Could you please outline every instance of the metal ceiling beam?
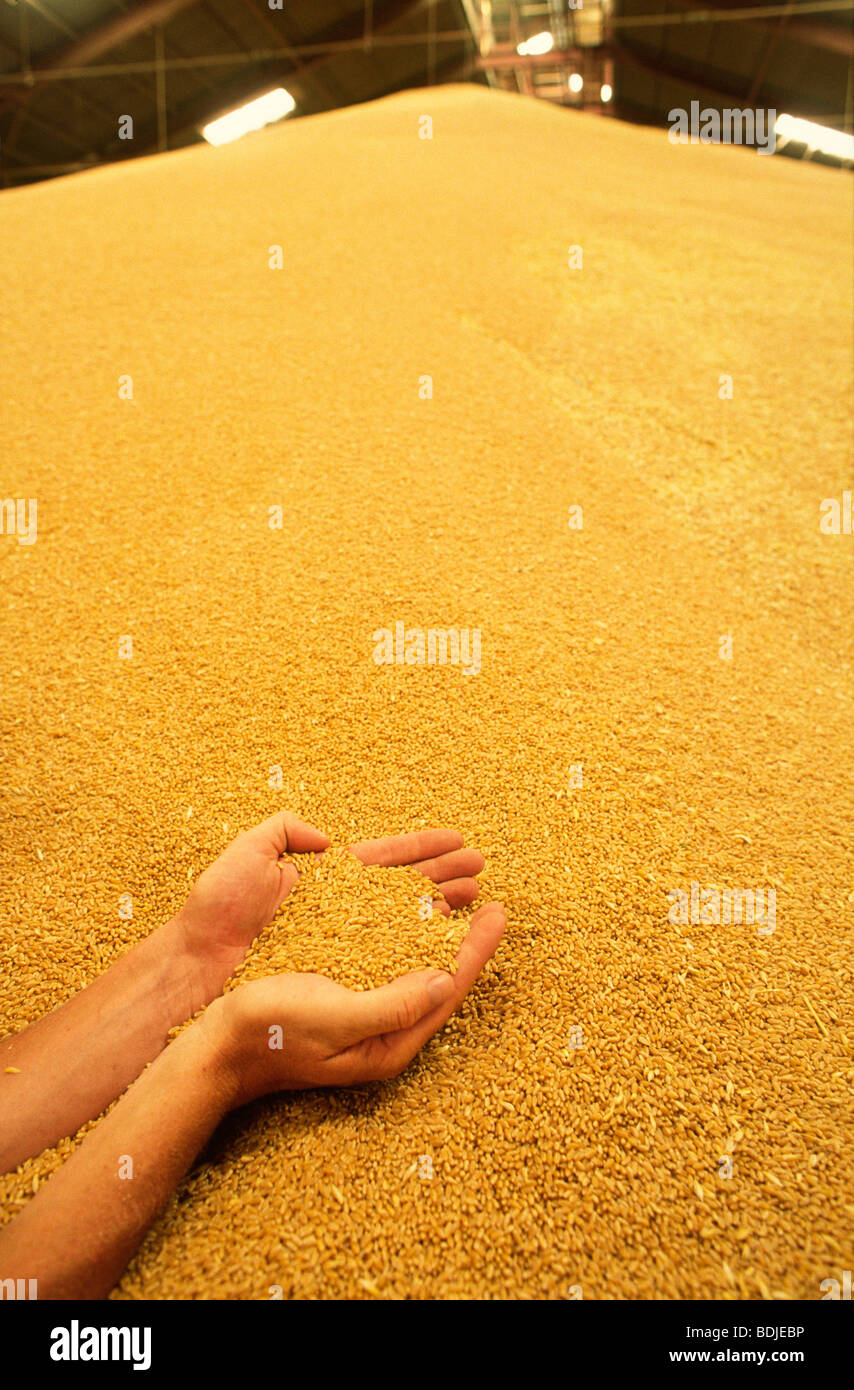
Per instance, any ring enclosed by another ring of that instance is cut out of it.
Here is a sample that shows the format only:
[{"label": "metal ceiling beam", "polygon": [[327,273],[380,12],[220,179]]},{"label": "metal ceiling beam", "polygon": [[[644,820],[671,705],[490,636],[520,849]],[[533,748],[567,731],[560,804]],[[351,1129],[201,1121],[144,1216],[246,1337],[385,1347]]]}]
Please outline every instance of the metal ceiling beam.
[{"label": "metal ceiling beam", "polygon": [[[283,54],[291,59],[299,71],[305,70],[305,65],[296,53],[279,23],[272,20],[269,10],[260,8],[256,0],[242,0],[243,5],[270,37],[282,48]],[[329,105],[337,105],[340,99],[340,94],[334,94],[329,87],[317,74],[313,74],[310,79],[311,83],[318,91]]]},{"label": "metal ceiling beam", "polygon": [[68,36],[72,38],[76,36],[76,32],[62,17],[57,15],[46,5],[40,0],[27,0],[29,7]]},{"label": "metal ceiling beam", "polygon": [[[437,66],[435,74],[437,84],[459,80],[466,80],[475,75],[473,71],[473,57],[460,60],[453,56]],[[191,134],[198,135],[199,127],[207,120],[213,117],[209,112],[203,115],[194,115],[173,133],[173,143]],[[393,87],[384,86],[382,90],[383,95],[399,90],[407,90],[410,84],[405,82]],[[152,144],[139,150],[139,154],[144,155],[156,152],[156,146]],[[241,98],[235,95],[234,104],[238,103]]]},{"label": "metal ceiling beam", "polygon": [[[82,79],[152,72],[157,67],[153,59],[133,62],[104,64],[55,72],[35,68],[29,78],[20,72],[0,74],[0,87],[27,85],[33,80],[37,83],[51,80]],[[188,70],[246,65],[280,60],[286,54],[282,48],[248,51],[244,54],[217,54],[165,60],[166,70]],[[427,34],[373,35],[371,45],[375,48],[391,48],[426,47],[431,40],[439,44],[458,44],[469,39],[470,35],[468,28]],[[329,59],[339,53],[365,51],[364,41],[352,39],[301,44],[289,50],[291,59],[304,56],[308,61]],[[294,62],[291,70],[298,71]]]},{"label": "metal ceiling beam", "polygon": [[213,10],[208,0],[196,0],[211,24],[224,31],[237,51],[246,53],[250,46],[245,43],[240,33],[235,29],[230,20]]},{"label": "metal ceiling beam", "polygon": [[[8,153],[18,140],[22,122],[47,130],[51,129],[57,138],[64,138],[58,127],[51,127],[32,116],[30,105],[40,73],[55,80],[70,75],[68,65],[93,57],[129,40],[152,25],[159,27],[164,20],[198,0],[145,0],[142,4],[80,34],[37,0],[25,0],[30,6],[72,38],[72,42],[51,53],[36,69],[32,69],[23,50],[20,56],[23,82],[19,85],[5,84],[0,77],[0,100],[17,107],[4,143]],[[74,98],[103,118],[112,121],[115,113],[78,88]],[[148,85],[136,77],[131,77],[130,85],[150,100]],[[156,60],[153,69],[159,82],[163,73],[163,65]],[[200,76],[198,80],[210,91],[214,84]],[[23,23],[27,8],[22,4],[20,14]]]},{"label": "metal ceiling beam", "polygon": [[45,70],[57,70],[83,67],[102,54],[109,51],[133,38],[141,32],[155,24],[164,22],[179,12],[195,4],[198,0],[143,0],[134,9],[123,12],[80,35],[49,56],[38,68]]},{"label": "metal ceiling beam", "polygon": [[[62,29],[72,41],[53,51],[33,69],[28,54],[19,54],[24,82],[24,91],[17,91],[12,87],[0,95],[11,101],[24,104],[30,101],[32,86],[41,71],[58,75],[69,65],[99,54],[133,36],[156,20],[154,12],[170,6],[170,13],[175,12],[179,0],[147,0],[135,10],[126,12],[80,35],[62,19],[36,0],[22,0],[20,15],[23,23],[27,5]],[[110,112],[95,99],[78,93],[80,99],[101,116],[110,116]],[[197,0],[180,0],[180,9]],[[142,84],[133,82],[138,89]]]},{"label": "metal ceiling beam", "polygon": [[538,68],[545,69],[566,67],[581,61],[581,53],[601,50],[582,49],[552,50],[546,54],[519,55],[514,44],[497,44],[486,57],[477,56],[476,65],[479,70],[485,71],[489,68],[496,70],[517,70],[529,72]]},{"label": "metal ceiling beam", "polygon": [[[20,72],[0,74],[0,87],[28,85],[33,82],[74,78],[84,79],[155,71],[156,63],[150,59],[136,62],[106,64],[56,71],[44,68],[25,74]],[[166,70],[189,70],[265,63],[284,56],[285,49],[249,50],[242,54],[211,54],[165,60]],[[291,47],[286,51],[294,71],[298,71],[297,60],[305,56],[307,67],[341,52],[364,50],[364,39],[354,36],[338,39],[327,39]],[[612,21],[614,28],[667,26],[686,22],[714,23],[722,20],[742,18],[737,11],[702,11],[643,17],[621,17]],[[438,43],[458,43],[471,38],[468,28],[427,34],[374,34],[370,41],[374,48],[424,46],[429,40]],[[513,61],[502,60],[496,48],[487,58],[478,61],[478,69],[485,71],[490,66],[514,67],[533,58],[542,59],[544,66],[561,62],[561,54],[531,55],[523,61],[513,51]],[[854,10],[854,0],[820,0],[811,10]],[[746,15],[767,14],[779,17],[787,12],[787,5],[761,7],[745,12],[744,24],[753,23]],[[833,45],[841,52],[854,54],[854,37],[845,34]],[[415,8],[420,8],[425,0],[415,0]],[[586,45],[584,51],[598,51]]]},{"label": "metal ceiling beam", "polygon": [[497,46],[487,58],[476,58],[476,66],[481,69],[488,65],[500,70],[545,70],[583,65],[586,55],[591,53],[611,58],[616,64],[633,68],[657,79],[665,79],[683,86],[694,92],[705,92],[712,96],[743,103],[747,100],[744,87],[731,84],[716,76],[712,80],[700,69],[694,70],[641,51],[621,42],[611,42],[591,48],[572,49],[559,52],[554,50],[547,54],[519,56],[510,45]]},{"label": "metal ceiling beam", "polygon": [[[482,11],[475,11],[475,0],[461,0],[463,10],[476,48],[479,54],[483,55],[485,51],[489,46],[489,37],[484,32],[484,17]],[[496,87],[497,83],[494,73],[486,69],[487,81],[491,87]]]},{"label": "metal ceiling beam", "polygon": [[[789,15],[783,15],[774,27],[772,33],[768,35],[763,53],[755,73],[746,99],[747,105],[753,104],[757,97],[780,39],[784,35]],[[795,0],[789,0],[790,9],[794,6]]]},{"label": "metal ceiling beam", "polygon": [[[470,80],[478,75],[474,69],[474,53],[464,55],[461,59],[456,55],[452,55],[437,66],[434,75],[436,85],[459,81]],[[404,79],[392,85],[383,84],[381,92],[376,93],[377,97],[411,89],[411,81]],[[376,99],[370,96],[368,100]]]},{"label": "metal ceiling beam", "polygon": [[[257,70],[251,73],[252,90],[247,90],[246,74],[237,74],[227,90],[222,90],[217,108],[212,110],[209,100],[193,99],[175,113],[175,127],[172,133],[173,142],[179,142],[190,134],[197,134],[199,127],[232,105],[248,99],[266,81],[286,81],[291,74],[298,79],[305,75],[314,77],[314,70],[339,51],[363,51],[365,40],[362,14],[346,16],[332,24],[317,37],[317,42],[309,46],[311,55],[300,61],[299,54],[306,46],[255,51],[245,56],[257,63]],[[387,36],[384,31],[420,12],[430,0],[393,0],[374,11],[371,39],[372,45],[382,45]],[[117,142],[113,141],[102,152],[105,157],[118,152]],[[141,144],[139,154],[153,153],[154,146]],[[391,41],[406,40],[409,36],[392,36]],[[231,62],[240,62],[242,55],[232,55]]]},{"label": "metal ceiling beam", "polygon": [[[71,135],[61,127],[55,126],[36,117],[28,110],[16,110],[15,117],[25,120],[52,137],[76,150],[82,150],[88,153],[88,146],[78,138]],[[12,155],[12,150],[8,137],[2,142],[2,155]]]},{"label": "metal ceiling beam", "polygon": [[[787,37],[824,50],[839,53],[846,57],[854,57],[854,35],[848,30],[793,17],[787,26]],[[764,29],[772,26],[763,24]]]},{"label": "metal ceiling beam", "polygon": [[[27,17],[30,8],[71,39],[77,42],[82,36],[60,16],[40,0],[22,0],[18,5],[19,18],[20,48],[16,55],[25,74],[31,71],[30,50]],[[37,128],[51,132],[57,138],[65,138],[59,127],[35,119],[26,107],[32,95],[29,80],[22,90],[9,87],[0,93],[0,99],[17,107],[3,153],[10,155],[9,143],[15,140],[22,121]],[[78,89],[73,96],[75,100],[102,118],[112,116],[112,112],[95,99]],[[131,85],[139,90],[143,85],[135,78]],[[9,52],[13,51],[4,45],[4,49]]]},{"label": "metal ceiling beam", "polygon": [[[62,174],[78,174],[84,170],[90,170],[110,161],[79,160],[75,163],[61,164],[25,164],[7,171],[7,182],[26,182],[30,178],[55,177]],[[473,76],[473,56],[466,56],[462,61],[451,58],[440,66],[435,73],[436,83],[463,81]],[[388,90],[402,90],[396,87]],[[191,129],[197,129],[194,123]]]},{"label": "metal ceiling beam", "polygon": [[615,64],[633,68],[657,79],[663,79],[681,85],[695,93],[704,92],[712,96],[747,105],[747,97],[743,85],[732,84],[717,76],[710,78],[704,75],[704,69],[695,70],[653,55],[640,52],[631,46],[615,41],[606,47]]},{"label": "metal ceiling beam", "polygon": [[657,15],[615,15],[610,22],[613,30],[644,27],[667,27],[699,23],[738,23],[773,34],[778,26],[770,21],[788,16],[787,34],[790,39],[850,57],[854,55],[854,36],[849,29],[819,23],[802,16],[823,13],[850,13],[854,7],[850,0],[805,0],[791,8],[788,3],[745,7],[733,0],[720,0],[719,6],[711,9],[701,0],[674,0],[681,10]]}]

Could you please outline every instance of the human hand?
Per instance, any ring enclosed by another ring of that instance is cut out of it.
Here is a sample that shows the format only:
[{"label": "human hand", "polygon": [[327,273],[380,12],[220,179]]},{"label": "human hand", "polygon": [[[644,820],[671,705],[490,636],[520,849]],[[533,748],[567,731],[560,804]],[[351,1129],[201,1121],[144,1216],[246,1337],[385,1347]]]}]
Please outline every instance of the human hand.
[{"label": "human hand", "polygon": [[181,925],[191,957],[203,963],[210,975],[212,992],[216,994],[238,965],[254,938],[272,919],[298,880],[298,870],[290,863],[280,864],[282,854],[320,852],[329,847],[329,837],[287,812],[281,812],[236,837],[196,881],[176,920]]},{"label": "human hand", "polygon": [[318,974],[289,973],[247,983],[215,1001],[195,1027],[204,1028],[219,1060],[230,1106],[238,1106],[267,1093],[321,1086],[345,1086],[398,1076],[427,1040],[444,1024],[469,990],[483,966],[493,954],[505,930],[505,912],[499,903],[488,903],[475,912],[459,952],[454,976],[432,969],[411,973],[377,989],[354,992]]},{"label": "human hand", "polygon": [[[288,812],[281,812],[238,836],[197,880],[176,919],[182,929],[190,957],[202,964],[207,982],[206,994],[216,994],[243,958],[252,941],[273,918],[300,878],[294,864],[278,862],[285,853],[321,852],[331,844],[327,836]],[[412,865],[439,886],[439,907],[446,915],[452,907],[468,906],[478,895],[476,876],[484,866],[484,858],[477,850],[465,849],[458,831],[437,829],[359,842],[349,848],[363,864],[390,866]]]}]

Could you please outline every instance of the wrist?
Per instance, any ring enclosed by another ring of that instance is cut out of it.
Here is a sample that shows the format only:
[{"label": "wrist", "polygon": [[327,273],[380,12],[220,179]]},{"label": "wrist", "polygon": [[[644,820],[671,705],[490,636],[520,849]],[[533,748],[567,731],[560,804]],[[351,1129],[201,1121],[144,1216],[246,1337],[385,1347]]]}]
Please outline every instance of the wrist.
[{"label": "wrist", "polygon": [[222,1084],[230,1098],[230,1108],[241,1106],[265,1094],[268,1088],[264,1081],[265,1061],[269,1055],[266,1051],[267,1030],[247,1013],[244,988],[238,988],[214,1000],[199,1021],[205,1025],[208,1034],[206,1044],[211,1054],[215,1054]]},{"label": "wrist", "polygon": [[216,998],[205,1010],[201,1017],[182,1033],[166,1051],[172,1053],[177,1067],[189,1066],[209,1099],[209,1104],[216,1110],[218,1118],[243,1103],[240,1075],[239,1052],[230,1028],[224,998]]},{"label": "wrist", "polygon": [[182,978],[187,1010],[182,1016],[182,1021],[209,1004],[219,996],[223,986],[233,973],[245,953],[233,949],[225,951],[204,940],[187,920],[183,908],[161,928],[174,969]]},{"label": "wrist", "polygon": [[209,1001],[207,972],[205,963],[189,945],[184,928],[178,917],[174,917],[156,929],[143,945],[144,949],[154,953],[160,986],[169,999],[168,1018],[170,1027],[189,1018]]}]

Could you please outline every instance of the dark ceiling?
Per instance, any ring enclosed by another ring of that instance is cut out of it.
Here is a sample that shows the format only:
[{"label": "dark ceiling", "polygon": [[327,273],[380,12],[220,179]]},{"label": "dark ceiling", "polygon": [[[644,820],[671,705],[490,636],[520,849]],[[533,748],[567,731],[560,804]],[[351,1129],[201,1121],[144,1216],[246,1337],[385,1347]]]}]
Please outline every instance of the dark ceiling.
[{"label": "dark ceiling", "polygon": [[[297,101],[293,117],[358,103],[407,87],[472,79],[638,122],[665,125],[668,111],[697,99],[710,106],[765,106],[852,131],[852,0],[809,0],[747,7],[738,0],[718,0],[712,9],[694,0],[576,0],[510,4],[494,0],[485,23],[481,0],[205,0],[0,0],[0,182],[6,187],[199,141],[203,123],[273,86],[284,85]],[[519,59],[516,43],[546,28],[555,34],[556,52]],[[119,117],[133,116],[134,140],[119,139]],[[584,90],[574,95],[566,84],[570,72],[583,74]],[[600,97],[603,81],[614,89],[607,104]]]},{"label": "dark ceiling", "polygon": [[[713,106],[766,107],[852,132],[851,68],[854,51],[851,4],[835,10],[812,10],[808,4],[779,4],[777,14],[762,14],[763,5],[746,5],[739,0],[715,0],[715,9],[727,16],[714,23],[703,22],[700,16],[710,10],[698,0],[671,0],[664,6],[653,0],[620,0],[619,15],[626,25],[616,28],[615,60],[620,70],[620,109],[624,118],[656,123],[671,107],[684,106],[691,97]],[[672,23],[660,27],[632,26],[632,19],[653,12],[669,11]]]}]

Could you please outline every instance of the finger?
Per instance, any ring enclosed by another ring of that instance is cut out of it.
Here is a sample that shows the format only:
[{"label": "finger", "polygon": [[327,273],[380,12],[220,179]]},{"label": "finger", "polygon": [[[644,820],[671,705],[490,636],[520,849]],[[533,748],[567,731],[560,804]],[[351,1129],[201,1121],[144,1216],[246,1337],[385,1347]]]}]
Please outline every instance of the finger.
[{"label": "finger", "polygon": [[451,997],[454,989],[453,977],[442,971],[428,970],[408,974],[376,989],[364,991],[354,991],[347,1001],[347,1030],[354,1042],[388,1033],[396,1033],[410,1029],[427,1015],[444,1006]]},{"label": "finger", "polygon": [[422,906],[426,901],[430,903],[433,913],[439,913],[446,917],[450,917],[451,908],[444,898],[439,896],[431,897],[425,896],[419,900]]},{"label": "finger", "polygon": [[350,851],[364,864],[391,866],[411,864],[461,848],[463,843],[462,835],[457,831],[449,829],[434,829],[363,841],[350,846]]},{"label": "finger", "polygon": [[[438,989],[440,980],[446,981],[447,997],[407,1027],[363,1038],[331,1059],[340,1085],[397,1075],[404,1069],[428,1039],[443,1025],[465,996],[484,964],[493,954],[505,930],[505,914],[501,904],[492,902],[479,909],[472,917],[469,932],[457,955],[457,973],[453,976],[435,972],[421,972],[421,976],[433,974],[433,988]],[[410,976],[382,989],[388,991],[419,977]],[[382,991],[370,991],[375,997]]]},{"label": "finger", "polygon": [[485,861],[483,855],[476,849],[462,848],[455,851],[417,862],[411,866],[440,885],[445,881],[461,877],[474,877],[484,869]]},{"label": "finger", "polygon": [[475,878],[460,878],[444,882],[438,885],[442,892],[444,901],[451,907],[456,908],[466,906],[475,901],[479,894],[479,886]]},{"label": "finger", "polygon": [[498,902],[490,902],[479,908],[470,919],[469,930],[458,952],[456,973],[453,978],[456,986],[456,999],[446,1013],[448,1017],[466,995],[485,964],[493,955],[506,929],[506,919],[503,905]]},{"label": "finger", "polygon": [[299,880],[299,874],[295,865],[291,863],[286,863],[278,866],[280,877],[280,886],[277,906],[277,910],[281,905],[296,885]]},{"label": "finger", "polygon": [[469,931],[458,952],[456,974],[445,977],[452,981],[452,987],[446,1000],[396,1035],[384,1038],[387,1063],[395,1071],[402,1069],[433,1034],[440,1029],[463,1000],[485,964],[493,955],[505,931],[506,923],[504,909],[500,903],[493,902],[483,906],[472,916]]},{"label": "finger", "polygon": [[321,851],[329,846],[330,842],[327,836],[289,812],[279,812],[245,833],[247,841],[263,850],[267,850],[277,857],[288,852],[300,852]]}]

